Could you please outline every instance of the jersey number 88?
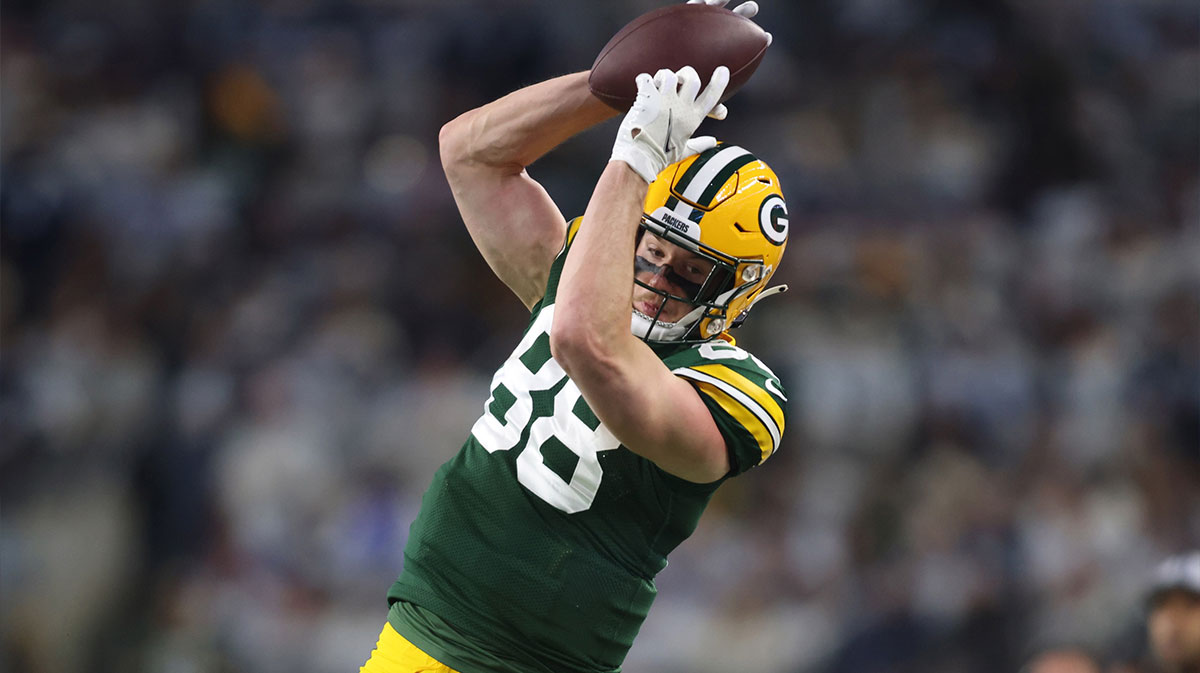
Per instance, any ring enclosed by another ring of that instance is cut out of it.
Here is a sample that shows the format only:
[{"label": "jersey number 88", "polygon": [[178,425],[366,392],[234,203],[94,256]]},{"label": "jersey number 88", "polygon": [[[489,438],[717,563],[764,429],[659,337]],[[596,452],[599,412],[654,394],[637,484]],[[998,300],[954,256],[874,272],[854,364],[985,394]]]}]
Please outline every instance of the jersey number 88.
[{"label": "jersey number 88", "polygon": [[[603,474],[598,453],[619,448],[621,444],[590,410],[577,387],[550,355],[549,328],[552,322],[554,308],[552,304],[542,309],[512,354],[493,378],[490,397],[485,405],[485,412],[472,427],[472,434],[489,454],[521,448],[516,460],[518,482],[547,503],[564,512],[575,513],[589,509],[598,491]],[[555,441],[579,457],[570,480],[565,480],[545,463],[543,447]],[[534,416],[535,403],[540,408],[552,404],[551,414]]]}]

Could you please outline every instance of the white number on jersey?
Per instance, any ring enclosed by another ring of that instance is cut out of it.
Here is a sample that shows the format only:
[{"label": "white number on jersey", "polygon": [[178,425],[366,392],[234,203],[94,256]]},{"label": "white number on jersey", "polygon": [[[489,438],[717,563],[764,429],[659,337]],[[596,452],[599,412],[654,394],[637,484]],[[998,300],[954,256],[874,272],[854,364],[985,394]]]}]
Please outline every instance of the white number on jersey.
[{"label": "white number on jersey", "polygon": [[[564,512],[575,513],[589,509],[598,491],[603,474],[598,456],[599,452],[617,449],[621,444],[603,424],[596,421],[594,426],[581,417],[580,404],[584,402],[579,390],[549,353],[549,328],[552,323],[554,308],[553,304],[542,310],[512,354],[494,376],[485,411],[472,428],[472,435],[490,453],[518,448],[523,434],[528,430],[528,436],[517,458],[517,481],[544,501]],[[578,460],[570,480],[566,481],[545,464],[542,448],[552,441],[560,443],[577,456]],[[553,394],[553,413],[532,420],[534,399],[536,393]],[[509,405],[500,420],[494,411],[505,404]]]}]

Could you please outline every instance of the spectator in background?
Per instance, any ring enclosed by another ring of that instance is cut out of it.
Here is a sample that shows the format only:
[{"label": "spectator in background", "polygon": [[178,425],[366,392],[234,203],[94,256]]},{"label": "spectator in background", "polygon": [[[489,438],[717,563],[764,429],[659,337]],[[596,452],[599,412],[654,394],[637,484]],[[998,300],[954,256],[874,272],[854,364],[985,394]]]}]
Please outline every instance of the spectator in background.
[{"label": "spectator in background", "polygon": [[1076,647],[1060,647],[1052,649],[1045,650],[1035,656],[1021,669],[1021,673],[1101,673],[1101,669],[1095,659],[1083,649]]},{"label": "spectator in background", "polygon": [[1200,673],[1200,551],[1193,551],[1166,559],[1157,569],[1148,600],[1148,637],[1150,653],[1155,664],[1163,673]]}]

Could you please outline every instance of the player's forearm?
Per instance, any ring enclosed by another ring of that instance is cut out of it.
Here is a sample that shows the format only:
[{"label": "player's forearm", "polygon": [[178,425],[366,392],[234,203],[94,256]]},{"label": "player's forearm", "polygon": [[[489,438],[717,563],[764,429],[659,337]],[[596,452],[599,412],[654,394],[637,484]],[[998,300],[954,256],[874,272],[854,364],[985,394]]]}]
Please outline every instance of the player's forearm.
[{"label": "player's forearm", "polygon": [[595,189],[564,266],[557,294],[550,342],[555,358],[576,384],[595,413],[626,448],[650,460],[669,473],[691,481],[706,483],[718,479],[729,471],[727,452],[708,411],[688,384],[674,376],[642,341],[630,332],[635,238],[648,184],[623,161],[609,162]]},{"label": "player's forearm", "polygon": [[559,337],[569,360],[576,354],[583,367],[627,341],[634,341],[630,331],[633,273],[634,240],[647,188],[647,183],[623,162],[610,162],[601,176],[585,211],[583,221],[564,266],[557,294],[554,336]]},{"label": "player's forearm", "polygon": [[618,113],[592,95],[587,86],[587,71],[559,77],[526,87],[483,106],[469,111],[444,125],[438,138],[443,162],[448,167],[458,164],[496,167],[518,172],[570,137],[614,116]]}]

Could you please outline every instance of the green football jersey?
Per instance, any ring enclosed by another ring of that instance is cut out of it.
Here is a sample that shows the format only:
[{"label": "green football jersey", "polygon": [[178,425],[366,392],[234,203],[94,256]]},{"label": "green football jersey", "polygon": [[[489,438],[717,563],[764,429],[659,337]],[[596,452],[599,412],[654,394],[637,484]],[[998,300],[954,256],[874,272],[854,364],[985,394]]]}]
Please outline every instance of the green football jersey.
[{"label": "green football jersey", "polygon": [[[558,281],[572,235],[552,267],[546,291],[517,347],[495,375],[484,411],[461,450],[437,471],[410,532],[403,571],[389,591],[389,621],[398,632],[433,657],[464,673],[570,673],[618,672],[656,594],[654,577],[667,563],[667,554],[694,531],[700,516],[720,482],[698,485],[673,476],[622,446],[590,409],[577,387],[552,357],[549,336]],[[729,342],[719,341],[656,350],[667,367],[696,387],[727,443],[733,476],[761,463],[778,447],[785,423],[785,397],[779,381],[762,362]]]}]

